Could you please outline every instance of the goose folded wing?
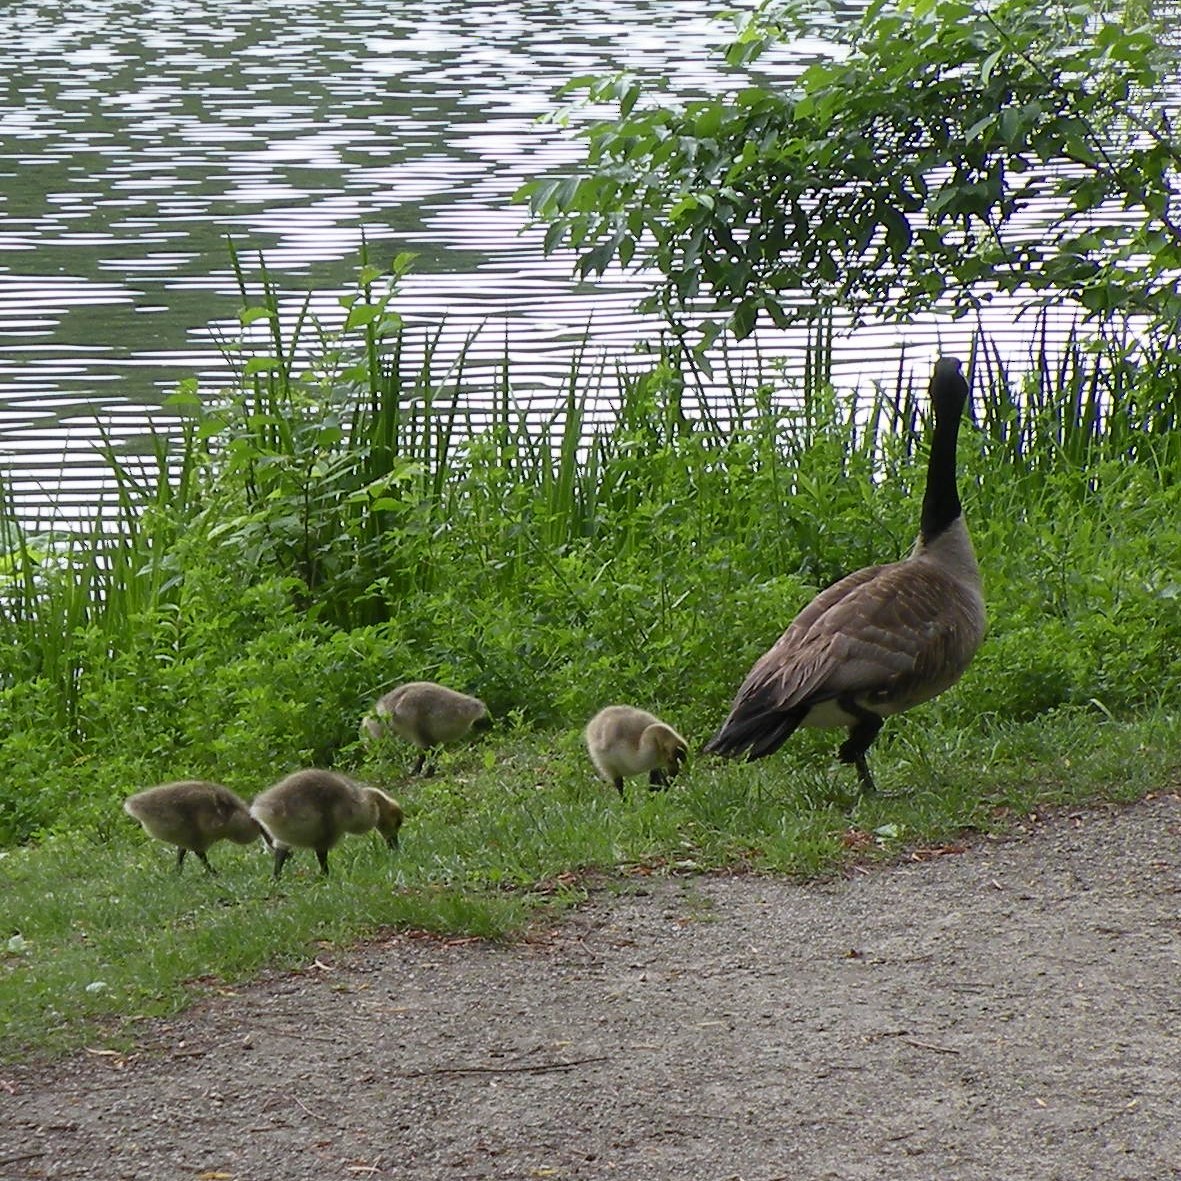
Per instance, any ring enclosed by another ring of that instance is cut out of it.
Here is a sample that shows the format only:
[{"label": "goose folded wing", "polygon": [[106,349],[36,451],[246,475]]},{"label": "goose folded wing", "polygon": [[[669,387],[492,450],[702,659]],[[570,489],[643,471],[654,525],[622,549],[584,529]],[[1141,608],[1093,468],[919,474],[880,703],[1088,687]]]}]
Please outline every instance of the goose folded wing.
[{"label": "goose folded wing", "polygon": [[926,570],[920,578],[912,564],[902,562],[860,571],[823,592],[797,618],[780,639],[753,668],[739,694],[739,701],[783,712],[820,701],[848,695],[871,701],[887,701],[939,676],[955,652],[957,628],[955,605],[958,591],[953,581]]}]

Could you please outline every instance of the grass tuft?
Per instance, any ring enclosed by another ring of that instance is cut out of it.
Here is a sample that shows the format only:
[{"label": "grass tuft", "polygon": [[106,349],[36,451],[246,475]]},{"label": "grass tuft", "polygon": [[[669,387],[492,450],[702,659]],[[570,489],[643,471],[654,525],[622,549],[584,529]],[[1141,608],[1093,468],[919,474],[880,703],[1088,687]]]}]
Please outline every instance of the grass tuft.
[{"label": "grass tuft", "polygon": [[[188,382],[171,402],[180,425],[136,458],[105,441],[113,498],[88,529],[44,532],[0,508],[0,1055],[67,1049],[93,1036],[125,1037],[128,1017],[173,1012],[213,980],[232,987],[262,969],[305,965],[324,944],[370,939],[387,926],[510,939],[604,883],[655,873],[734,871],[819,875],[940,845],[1044,808],[1176,788],[1181,754],[1174,703],[1181,692],[1181,458],[1177,356],[1120,341],[1079,342],[1052,364],[1044,351],[1018,372],[982,341],[974,361],[974,428],[961,432],[962,496],[985,578],[991,632],[966,677],[947,695],[886,727],[871,756],[881,795],[859,799],[831,734],[798,733],[776,757],[749,766],[696,757],[667,794],[631,785],[624,799],[594,778],[578,735],[602,705],[628,701],[664,716],[698,748],[718,724],[742,675],[816,591],[854,568],[904,555],[915,533],[926,448],[925,374],[899,373],[870,391],[833,388],[829,338],[818,332],[799,387],[774,368],[708,395],[688,360],[666,351],[642,374],[576,363],[552,412],[540,416],[516,396],[508,364],[485,408],[474,410],[465,356],[444,362],[439,333],[409,334],[392,303],[404,258],[385,276],[364,260],[339,328],[315,324],[306,305],[288,322],[268,276],[237,259],[247,333],[235,389],[207,397]],[[215,846],[219,878],[171,874],[172,851],[149,843],[119,810],[123,797],[153,783],[189,777],[219,780],[247,798],[302,766],[336,766],[393,791],[408,813],[401,854],[359,837],[334,849],[329,880],[300,852],[277,885],[260,850]],[[359,718],[394,683],[434,679],[483,697],[497,722],[489,739],[445,752],[437,779],[408,780],[411,751],[394,743],[366,752],[356,738]]]}]

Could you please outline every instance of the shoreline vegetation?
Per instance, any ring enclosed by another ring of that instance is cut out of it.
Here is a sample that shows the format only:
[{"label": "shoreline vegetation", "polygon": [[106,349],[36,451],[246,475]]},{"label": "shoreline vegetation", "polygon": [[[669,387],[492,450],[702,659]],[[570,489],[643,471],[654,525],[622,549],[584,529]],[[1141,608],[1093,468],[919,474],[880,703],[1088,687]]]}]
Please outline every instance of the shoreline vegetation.
[{"label": "shoreline vegetation", "polygon": [[[811,876],[905,856],[931,856],[1055,806],[1131,800],[1181,784],[1181,381],[1177,148],[1165,96],[1176,92],[1172,27],[1148,5],[1109,11],[1014,0],[977,8],[952,0],[870,6],[852,23],[772,0],[739,17],[725,57],[739,72],[810,27],[843,47],[786,85],[743,75],[734,93],[671,102],[627,75],[569,80],[590,108],[567,113],[587,149],[580,169],[529,179],[513,198],[547,226],[544,249],[571,249],[579,277],[637,265],[654,278],[645,300],[669,328],[643,372],[575,362],[548,418],[518,405],[507,357],[496,390],[473,390],[465,351],[444,367],[436,336],[411,334],[395,307],[410,255],[378,268],[364,252],[340,328],[318,324],[310,306],[286,319],[264,264],[250,276],[236,254],[244,335],[234,388],[215,396],[186,381],[166,405],[177,426],[133,456],[110,439],[102,449],[111,491],[89,525],[67,533],[22,521],[0,489],[0,1059],[135,1042],[136,1022],[392,926],[487,938],[524,937],[591,892],[657,873],[748,872]],[[906,368],[868,389],[833,388],[826,308],[895,323],[940,306],[968,316],[998,291],[1077,308],[1089,331],[1017,368],[981,335],[964,361],[973,396],[958,442],[958,487],[983,576],[990,631],[965,676],[949,691],[891,723],[873,748],[877,793],[861,795],[825,733],[802,733],[766,761],[728,764],[701,754],[745,672],[816,592],[852,570],[902,557],[912,544],[928,445],[927,372]],[[333,769],[391,794],[405,814],[397,851],[356,835],[335,846],[328,879],[301,857],[276,881],[258,847],[218,846],[218,876],[173,872],[173,851],[145,837],[120,807],[129,794],[170,780],[214,780],[248,801],[293,771]],[[445,750],[431,779],[407,774],[416,752],[394,739],[362,745],[360,721],[395,684],[433,680],[487,703],[491,731]],[[685,738],[690,754],[666,792],[601,782],[580,739],[589,718],[620,702],[652,712]],[[710,343],[748,336],[766,319],[809,328],[800,383],[767,358],[758,374],[702,376]]]},{"label": "shoreline vegetation", "polygon": [[[948,844],[1053,805],[1128,800],[1177,786],[1181,772],[1181,560],[1181,438],[1177,373],[1117,348],[1070,346],[1054,367],[1044,357],[1017,375],[982,341],[971,359],[973,404],[960,441],[961,494],[984,576],[991,631],[956,688],[891,724],[875,748],[880,794],[862,797],[824,734],[800,734],[768,761],[731,765],[699,754],[745,671],[815,591],[855,567],[904,555],[912,541],[926,452],[925,372],[858,392],[783,383],[775,373],[711,406],[697,397],[690,360],[665,354],[614,390],[615,424],[590,424],[582,408],[605,391],[573,371],[559,411],[543,430],[514,407],[508,367],[494,417],[477,428],[462,416],[462,364],[444,386],[402,363],[405,330],[392,302],[401,259],[388,277],[365,265],[340,332],[319,334],[314,354],[280,330],[275,293],[266,282],[241,318],[272,330],[267,351],[244,357],[240,388],[207,404],[187,385],[170,402],[182,425],[143,458],[105,451],[116,495],[86,535],[37,535],[7,514],[3,530],[0,802],[0,1058],[134,1038],[135,1019],[175,1011],[205,990],[230,987],[267,968],[305,964],[322,944],[367,939],[388,925],[493,938],[520,936],[603,884],[618,890],[649,873],[728,871],[813,875]],[[171,850],[147,839],[120,809],[129,793],[176,778],[214,779],[249,799],[293,770],[326,765],[392,793],[407,813],[399,852],[360,836],[340,844],[327,882],[301,860],[276,884],[260,847],[217,846],[218,877],[172,872]],[[415,750],[394,738],[366,748],[357,731],[362,715],[395,683],[438,680],[488,702],[492,731],[443,753],[436,777],[410,777]],[[597,779],[580,738],[588,718],[615,701],[651,709],[688,738],[691,758],[668,792],[630,784],[623,796]],[[827,373],[822,344],[807,371]]]}]

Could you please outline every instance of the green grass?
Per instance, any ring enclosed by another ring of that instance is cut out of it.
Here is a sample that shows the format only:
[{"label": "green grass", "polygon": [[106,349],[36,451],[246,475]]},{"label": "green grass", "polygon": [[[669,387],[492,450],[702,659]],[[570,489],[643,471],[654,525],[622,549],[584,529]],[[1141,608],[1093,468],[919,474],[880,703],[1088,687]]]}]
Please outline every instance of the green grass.
[{"label": "green grass", "polygon": [[[816,335],[802,384],[785,381],[775,367],[707,397],[689,357],[655,355],[650,371],[619,377],[577,361],[547,422],[518,407],[507,364],[494,390],[471,390],[464,355],[443,367],[432,335],[405,366],[403,327],[377,271],[364,265],[341,332],[324,332],[306,316],[283,338],[274,288],[238,262],[246,323],[270,327],[263,351],[241,353],[237,386],[212,396],[187,382],[170,403],[181,425],[137,457],[103,446],[114,489],[110,513],[64,537],[18,519],[0,487],[0,1056],[67,1049],[91,1038],[128,1038],[128,1017],[172,1012],[205,988],[236,985],[265,967],[306,964],[324,944],[362,940],[384,925],[500,938],[549,920],[598,881],[627,882],[630,873],[752,870],[805,876],[835,871],[851,857],[886,859],[1055,804],[1134,797],[1177,784],[1181,737],[1166,704],[1181,695],[1181,390],[1175,350],[1074,344],[1054,366],[1043,356],[1018,373],[983,343],[976,351],[972,422],[960,433],[961,492],[984,577],[991,631],[956,689],[887,728],[870,756],[883,795],[858,800],[852,772],[835,764],[836,735],[798,734],[776,757],[748,767],[697,760],[666,795],[633,788],[624,800],[592,778],[578,731],[603,704],[623,700],[655,710],[699,746],[719,722],[742,674],[816,591],[854,568],[904,555],[916,530],[925,458],[925,374],[900,373],[875,389],[833,390],[826,338]],[[310,856],[297,857],[276,887],[259,852],[216,846],[222,877],[172,876],[170,851],[148,843],[119,810],[126,794],[170,778],[211,777],[250,797],[289,771],[309,765],[349,768],[400,796],[409,815],[402,852],[392,858],[376,840],[350,839],[333,854],[334,877],[321,883]],[[407,783],[408,753],[393,749],[360,764],[356,721],[386,688],[408,679],[436,679],[484,698],[498,724],[489,740],[449,756],[438,779]],[[606,397],[615,420],[591,423],[584,409]],[[493,407],[484,421],[462,409],[473,392]]]},{"label": "green grass", "polygon": [[1029,722],[960,730],[931,707],[892,723],[872,755],[882,794],[858,799],[852,770],[834,763],[834,735],[797,735],[779,756],[751,765],[697,759],[667,793],[651,793],[637,781],[623,799],[595,778],[574,732],[495,734],[446,758],[439,777],[413,781],[398,773],[410,756],[396,747],[360,772],[392,789],[408,811],[401,851],[391,854],[376,837],[349,838],[332,852],[332,876],[322,880],[310,853],[298,853],[275,884],[265,849],[219,844],[210,855],[220,874],[210,878],[192,863],[176,876],[171,849],[146,839],[129,820],[108,833],[62,836],[0,854],[0,1021],[0,1059],[58,1053],[89,1044],[121,1049],[133,1043],[138,1019],[175,1012],[202,994],[235,986],[265,969],[305,967],[329,947],[364,940],[389,927],[504,940],[553,922],[597,886],[625,887],[633,875],[729,870],[810,876],[838,872],[852,861],[887,861],[912,850],[944,845],[966,832],[1002,830],[1011,819],[1059,805],[1128,800],[1181,785],[1181,720],[1158,709],[1130,722],[1111,722],[1095,709],[1064,709]]}]

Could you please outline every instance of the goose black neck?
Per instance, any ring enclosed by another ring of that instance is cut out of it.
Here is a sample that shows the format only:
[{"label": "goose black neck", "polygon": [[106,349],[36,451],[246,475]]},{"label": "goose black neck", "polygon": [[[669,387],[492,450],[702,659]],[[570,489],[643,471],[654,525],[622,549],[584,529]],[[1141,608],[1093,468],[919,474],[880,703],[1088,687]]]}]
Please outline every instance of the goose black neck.
[{"label": "goose black neck", "polygon": [[930,390],[935,422],[931,445],[920,526],[920,535],[924,541],[932,540],[949,527],[961,516],[962,509],[956,482],[956,460],[958,433],[962,411],[968,396],[968,386],[960,371],[959,362],[941,360],[937,363]]}]

